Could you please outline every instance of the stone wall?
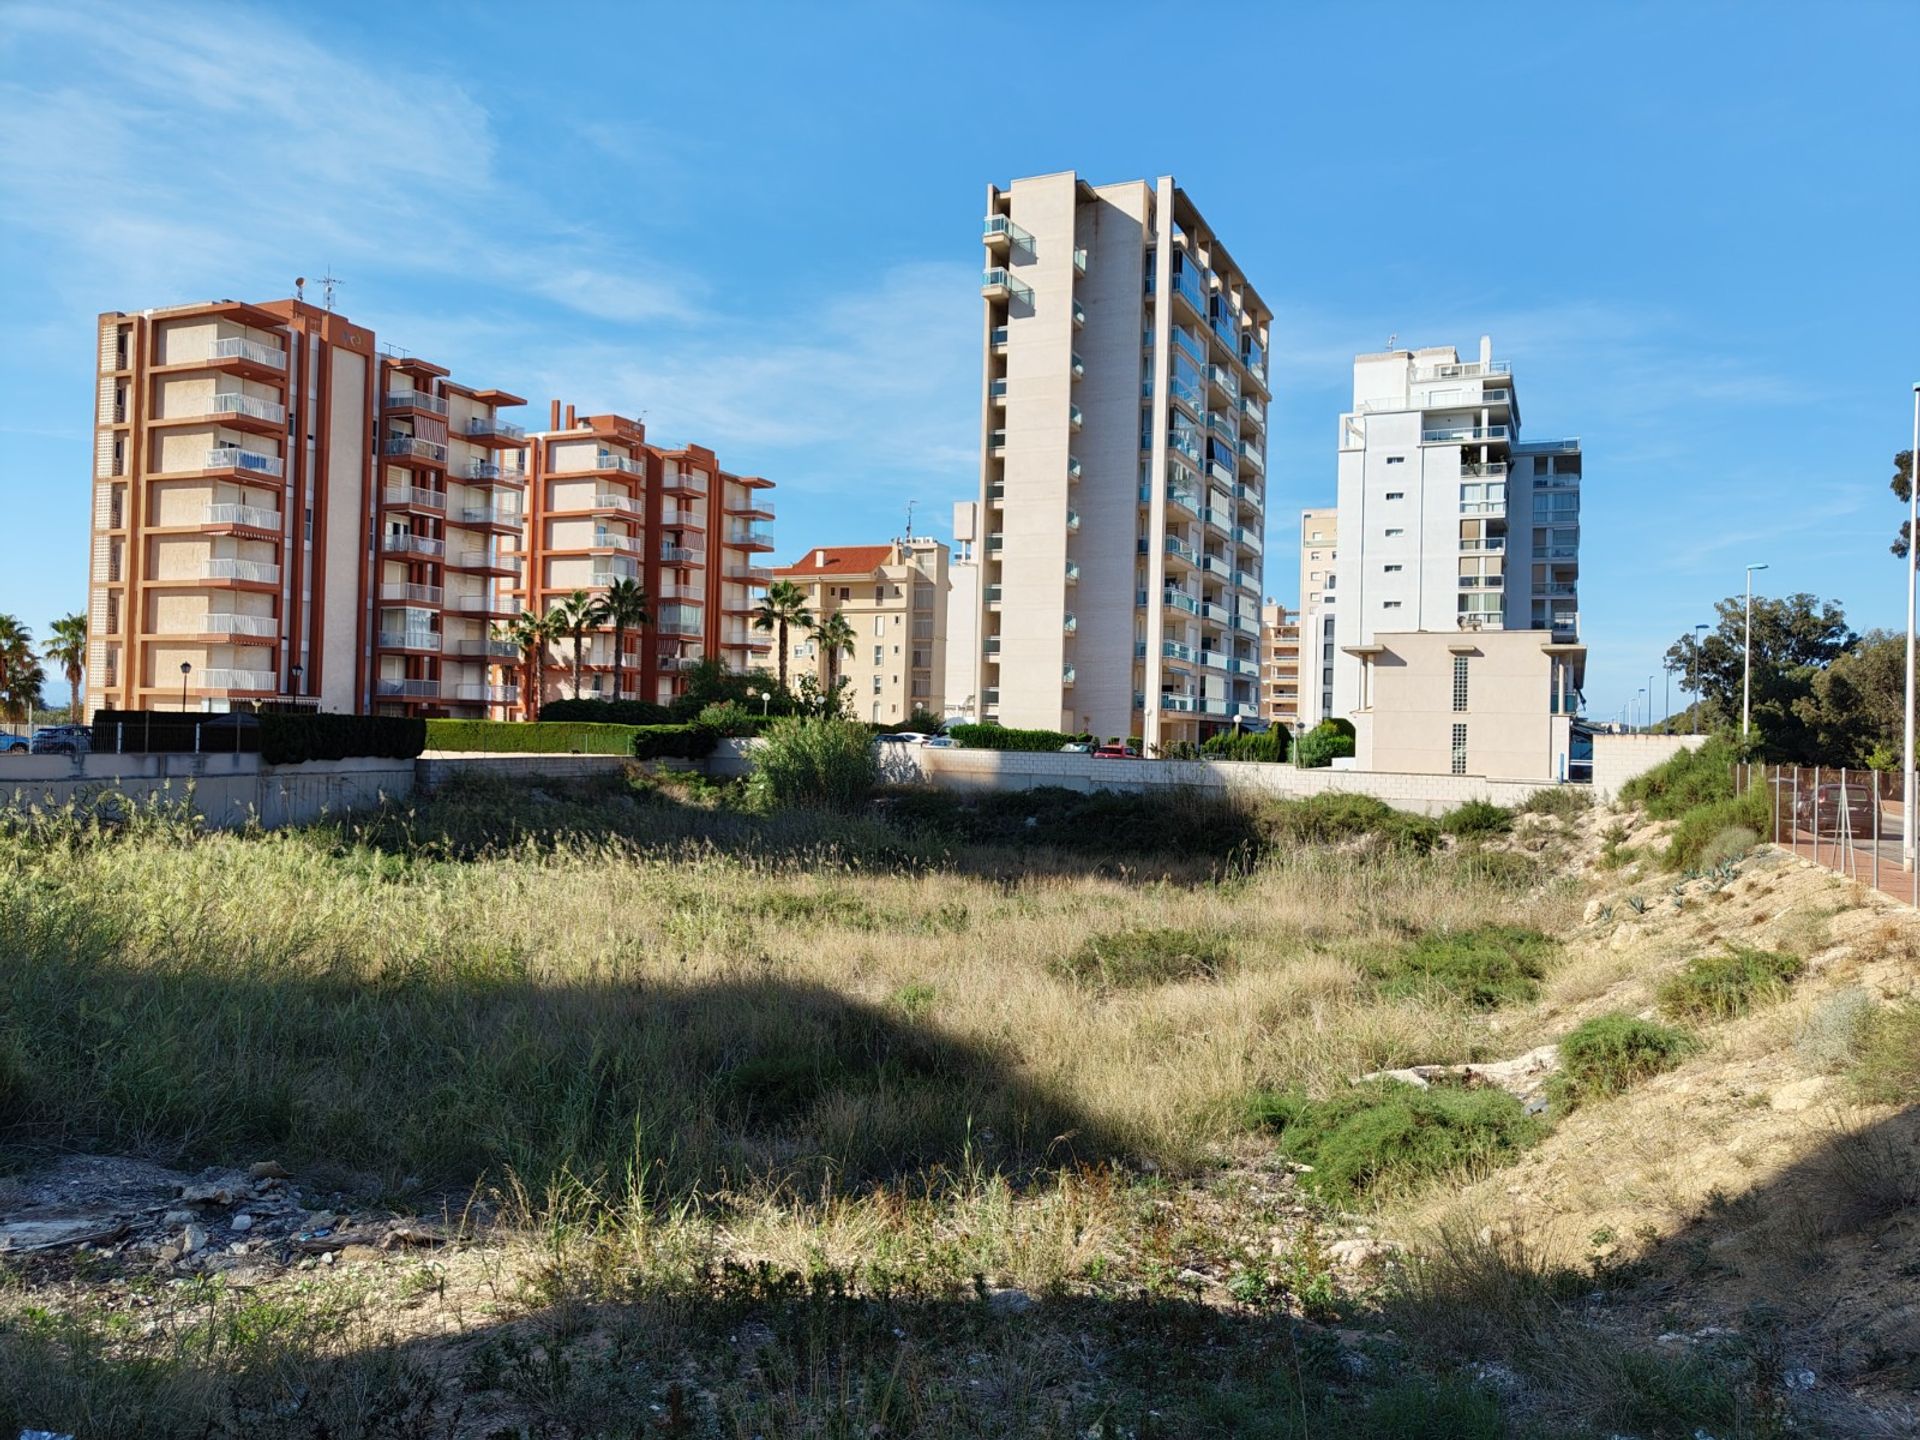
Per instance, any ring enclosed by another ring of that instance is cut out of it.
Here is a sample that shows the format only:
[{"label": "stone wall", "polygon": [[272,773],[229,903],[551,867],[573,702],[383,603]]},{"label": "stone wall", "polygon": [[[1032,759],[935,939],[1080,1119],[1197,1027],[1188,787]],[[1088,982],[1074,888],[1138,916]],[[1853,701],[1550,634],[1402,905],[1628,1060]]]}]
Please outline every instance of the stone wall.
[{"label": "stone wall", "polygon": [[1604,734],[1593,737],[1593,786],[1597,800],[1612,801],[1628,781],[1684,751],[1704,744],[1705,736],[1638,734]]},{"label": "stone wall", "polygon": [[0,756],[0,807],[58,807],[116,792],[136,801],[185,800],[213,828],[237,828],[252,822],[271,828],[294,825],[412,794],[415,761],[370,757],[282,766],[265,766],[256,754],[232,755],[93,754],[82,756]]},{"label": "stone wall", "polygon": [[465,753],[457,752],[428,752],[415,763],[418,789],[431,794],[458,772],[484,774],[512,780],[573,779],[619,774],[634,761],[627,755]]}]

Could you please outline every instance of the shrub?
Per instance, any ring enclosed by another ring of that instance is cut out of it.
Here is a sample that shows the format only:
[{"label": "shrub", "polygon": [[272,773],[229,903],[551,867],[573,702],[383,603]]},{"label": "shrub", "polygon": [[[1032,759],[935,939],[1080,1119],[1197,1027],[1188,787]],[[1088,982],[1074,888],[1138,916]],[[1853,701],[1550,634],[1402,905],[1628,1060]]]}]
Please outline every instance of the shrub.
[{"label": "shrub", "polygon": [[1538,791],[1519,807],[1519,813],[1553,816],[1565,820],[1570,820],[1592,808],[1594,803],[1591,790],[1584,786],[1563,784]]},{"label": "shrub", "polygon": [[1795,1052],[1814,1069],[1829,1073],[1847,1070],[1858,1062],[1863,1044],[1875,1019],[1876,1005],[1871,995],[1861,987],[1851,986],[1828,995],[1813,1006],[1795,1037]]},{"label": "shrub", "polygon": [[708,705],[700,711],[694,723],[711,729],[721,738],[736,738],[754,735],[766,727],[762,716],[736,701],[729,700]]},{"label": "shrub", "polygon": [[1617,1012],[1594,1017],[1580,1024],[1560,1042],[1561,1069],[1550,1090],[1557,1109],[1570,1110],[1582,1103],[1613,1097],[1646,1079],[1672,1068],[1693,1046],[1692,1038],[1684,1032]]},{"label": "shrub", "polygon": [[[1768,791],[1758,784],[1740,795],[1706,803],[1685,812],[1671,835],[1663,863],[1672,870],[1702,866],[1710,849],[1724,859],[1746,853],[1761,834],[1771,832],[1772,820]],[[1742,837],[1750,837],[1744,848],[1739,848]]]},{"label": "shrub", "polygon": [[1441,832],[1458,837],[1489,836],[1511,832],[1514,821],[1514,812],[1508,808],[1478,800],[1470,800],[1441,816],[1439,823]]},{"label": "shrub", "polygon": [[1128,988],[1196,979],[1212,979],[1233,964],[1232,949],[1222,936],[1199,931],[1169,928],[1128,929],[1091,937],[1054,965],[1056,973],[1073,980],[1109,988]]},{"label": "shrub", "polygon": [[961,747],[1007,751],[1038,752],[1058,751],[1068,743],[1090,743],[1093,737],[1086,734],[1074,735],[1051,730],[1010,728],[989,724],[967,724],[952,726],[948,733]]},{"label": "shrub", "polygon": [[632,755],[639,759],[702,759],[712,752],[721,736],[712,728],[695,723],[676,723],[632,727]]},{"label": "shrub", "polygon": [[428,748],[438,751],[529,754],[538,753],[629,754],[637,727],[621,724],[543,720],[528,722],[452,719],[431,719],[424,722]]},{"label": "shrub", "polygon": [[782,718],[766,731],[765,743],[755,750],[749,792],[758,804],[767,808],[809,808],[851,812],[866,803],[878,781],[878,765],[867,727],[837,718]]},{"label": "shrub", "polygon": [[1264,763],[1282,763],[1288,758],[1289,740],[1288,732],[1278,724],[1262,732],[1223,731],[1211,737],[1199,747],[1201,756],[1205,758]]},{"label": "shrub", "polygon": [[1349,758],[1355,755],[1355,740],[1350,722],[1327,719],[1301,737],[1295,749],[1296,762],[1303,768],[1322,768],[1331,765],[1336,758]]},{"label": "shrub", "polygon": [[683,691],[669,705],[667,718],[681,722],[693,721],[708,705],[729,701],[741,704],[754,712],[776,717],[796,713],[800,703],[791,693],[780,688],[776,679],[768,674],[730,671],[722,662],[709,659],[700,661],[683,676]]},{"label": "shrub", "polygon": [[1920,1102],[1920,1004],[1908,1002],[1876,1012],[1862,1028],[1855,1078],[1863,1097],[1871,1101],[1905,1106]]},{"label": "shrub", "polygon": [[1390,846],[1422,853],[1431,849],[1439,833],[1437,824],[1429,818],[1400,811],[1373,797],[1343,792],[1328,792],[1302,800],[1281,802],[1267,809],[1266,821],[1270,835],[1277,843],[1306,844],[1330,844],[1370,837]]},{"label": "shrub", "polygon": [[1488,925],[1465,930],[1432,932],[1407,945],[1370,958],[1365,965],[1386,996],[1427,996],[1437,992],[1478,1009],[1494,1009],[1503,1004],[1529,1001],[1537,995],[1547,959],[1555,952],[1555,941],[1540,932],[1520,927]]},{"label": "shrub", "polygon": [[311,712],[262,713],[258,718],[262,760],[269,764],[293,764],[308,761],[368,757],[413,759],[426,748],[427,726],[421,719],[395,716],[366,716]]},{"label": "shrub", "polygon": [[1804,971],[1804,962],[1791,955],[1737,946],[1724,954],[1697,957],[1689,961],[1682,971],[1663,982],[1656,993],[1661,1010],[1672,1017],[1698,1020],[1725,1019],[1743,1014],[1757,1004],[1774,1002],[1785,995],[1788,985]]},{"label": "shrub", "polygon": [[666,707],[644,701],[578,698],[574,699],[556,699],[542,704],[539,713],[542,721],[578,721],[632,726],[665,723],[671,718]]},{"label": "shrub", "polygon": [[1101,791],[1089,793],[1051,786],[1022,791],[963,796],[922,786],[889,796],[886,814],[893,823],[961,844],[1052,848],[1075,853],[1108,856],[1163,856],[1236,862],[1258,858],[1268,847],[1257,807],[1243,797],[1214,791],[1177,790],[1140,795]]},{"label": "shrub", "polygon": [[1316,1102],[1299,1090],[1260,1093],[1250,1107],[1256,1124],[1279,1132],[1279,1149],[1286,1158],[1314,1167],[1301,1181],[1329,1200],[1347,1200],[1405,1188],[1446,1175],[1506,1162],[1542,1137],[1546,1127],[1513,1096],[1499,1089],[1418,1088],[1397,1082],[1364,1082]]},{"label": "shrub", "polygon": [[1743,746],[1731,735],[1715,735],[1696,748],[1685,750],[1627,782],[1620,791],[1621,800],[1639,806],[1653,819],[1677,819],[1696,807],[1734,798],[1734,766],[1746,757]]},{"label": "shrub", "polygon": [[886,734],[910,732],[930,735],[940,733],[946,717],[926,710],[915,709],[904,721],[888,725],[871,727],[876,734]]}]

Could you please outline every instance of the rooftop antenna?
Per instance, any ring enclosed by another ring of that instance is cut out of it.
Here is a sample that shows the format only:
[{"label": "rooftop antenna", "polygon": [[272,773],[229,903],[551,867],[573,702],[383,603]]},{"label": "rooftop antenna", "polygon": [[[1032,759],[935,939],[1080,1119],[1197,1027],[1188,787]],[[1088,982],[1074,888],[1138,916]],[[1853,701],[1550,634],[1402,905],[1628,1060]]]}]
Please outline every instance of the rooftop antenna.
[{"label": "rooftop antenna", "polygon": [[330,312],[334,309],[335,287],[345,282],[331,275],[329,266],[328,273],[319,278],[319,282],[323,286],[324,306]]},{"label": "rooftop antenna", "polygon": [[1387,349],[1391,351],[1397,348],[1397,331],[1390,334],[1387,344]]},{"label": "rooftop antenna", "polygon": [[912,520],[914,507],[917,502],[910,499],[907,505],[906,516],[906,538],[911,539],[914,535]]},{"label": "rooftop antenna", "polygon": [[305,276],[295,278],[296,300],[304,301],[304,294]]}]

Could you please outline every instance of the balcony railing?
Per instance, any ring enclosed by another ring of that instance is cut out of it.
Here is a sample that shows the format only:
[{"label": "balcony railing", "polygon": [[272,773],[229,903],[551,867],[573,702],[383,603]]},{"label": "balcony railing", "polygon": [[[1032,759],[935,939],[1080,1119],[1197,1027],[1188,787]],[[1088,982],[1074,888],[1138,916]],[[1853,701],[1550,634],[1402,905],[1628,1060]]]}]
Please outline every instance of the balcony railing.
[{"label": "balcony railing", "polygon": [[692,565],[705,564],[705,551],[701,548],[662,542],[659,555],[664,562],[683,565]]},{"label": "balcony railing", "polygon": [[642,554],[642,542],[638,537],[618,535],[603,530],[595,532],[590,548],[611,549],[625,553]]},{"label": "balcony railing", "polygon": [[727,533],[727,543],[734,546],[748,545],[761,546],[770,548],[773,544],[771,532],[753,527],[730,527]]},{"label": "balcony railing", "polygon": [[444,593],[443,587],[394,581],[381,583],[380,598],[385,600],[437,605],[441,603]]},{"label": "balcony railing", "polygon": [[419,650],[441,652],[443,645],[443,637],[440,633],[425,630],[379,631],[379,644],[381,648]]},{"label": "balcony railing", "polygon": [[472,460],[467,463],[465,477],[474,480],[525,484],[527,477],[526,472],[520,468],[504,466],[495,461]]},{"label": "balcony railing", "polygon": [[389,435],[382,446],[383,454],[392,457],[414,458],[443,463],[447,457],[446,445],[412,436]]},{"label": "balcony railing", "polygon": [[376,681],[376,694],[381,697],[393,698],[438,699],[441,695],[441,682],[436,679],[412,679],[379,677]]},{"label": "balcony railing", "polygon": [[750,565],[732,564],[726,568],[725,575],[729,580],[752,585],[765,585],[771,583],[772,573],[770,568]]},{"label": "balcony railing", "polygon": [[387,392],[384,397],[385,407],[391,409],[411,408],[424,411],[439,416],[447,416],[449,407],[448,402],[445,398],[418,389],[405,391]]},{"label": "balcony railing", "polygon": [[284,463],[281,458],[244,450],[237,447],[218,447],[207,451],[204,469],[234,469],[278,478],[284,476]]},{"label": "balcony railing", "polygon": [[1505,376],[1511,374],[1511,362],[1504,361],[1451,363],[1419,368],[1414,372],[1414,379],[1418,381],[1479,378],[1489,376]]},{"label": "balcony railing", "polygon": [[1257,554],[1263,553],[1264,546],[1261,535],[1245,527],[1235,526],[1232,531],[1233,539],[1244,548],[1251,550]]},{"label": "balcony railing", "polygon": [[209,580],[224,580],[278,585],[281,577],[281,567],[276,563],[264,562],[224,557],[212,557],[202,563],[202,578]]},{"label": "balcony railing", "polygon": [[610,492],[600,492],[593,497],[592,508],[613,510],[618,513],[640,516],[644,515],[644,506],[640,501],[628,496]]},{"label": "balcony railing", "polygon": [[281,512],[237,503],[222,503],[205,506],[203,523],[209,526],[237,526],[275,532],[281,531],[283,517]]},{"label": "balcony railing", "polygon": [[270,671],[248,670],[215,667],[200,671],[198,675],[198,688],[205,690],[222,690],[240,692],[274,692],[277,688],[275,673]]},{"label": "balcony railing", "polygon": [[645,476],[645,467],[642,462],[607,451],[601,451],[596,454],[594,463],[590,468],[596,470],[609,470],[624,474]]},{"label": "balcony railing", "polygon": [[518,660],[522,657],[519,649],[511,640],[466,638],[455,641],[452,648],[454,654],[463,658]]},{"label": "balcony railing", "polygon": [[470,570],[485,569],[509,572],[517,577],[522,571],[522,557],[516,553],[482,550],[461,551],[458,558],[458,567]]},{"label": "balcony railing", "polygon": [[1015,245],[1026,250],[1031,250],[1033,236],[1023,228],[1012,222],[1010,218],[1002,215],[988,214],[983,221],[983,243],[990,247],[996,248],[1009,244]]},{"label": "balcony railing", "polygon": [[196,633],[219,635],[239,635],[257,638],[276,638],[280,632],[280,623],[277,617],[226,613],[211,613],[203,616]]},{"label": "balcony railing", "polygon": [[470,417],[465,433],[471,436],[495,436],[511,440],[523,440],[527,434],[524,427],[493,417]]},{"label": "balcony railing", "polygon": [[1508,463],[1500,461],[1462,462],[1459,473],[1464,478],[1504,477],[1508,471]]},{"label": "balcony railing", "polygon": [[1510,439],[1510,427],[1504,425],[1456,426],[1422,430],[1422,443],[1440,443],[1505,441]]},{"label": "balcony railing", "polygon": [[461,702],[491,704],[508,704],[517,703],[520,691],[519,686],[512,684],[495,685],[464,682],[457,684],[453,696]]},{"label": "balcony railing", "polygon": [[208,360],[238,359],[266,367],[282,370],[286,369],[286,354],[284,350],[239,337],[228,337],[214,340],[209,345]]},{"label": "balcony railing", "polygon": [[996,267],[987,268],[982,275],[981,289],[983,297],[994,300],[1014,299],[1030,305],[1035,297],[1031,287],[1013,277],[1006,267]]},{"label": "balcony railing", "polygon": [[283,422],[287,416],[283,405],[238,392],[214,394],[207,414],[215,415],[241,415],[275,424]]},{"label": "balcony railing", "polygon": [[468,506],[458,512],[459,523],[472,526],[487,525],[517,526],[522,522],[523,512],[517,509],[504,507]]},{"label": "balcony railing", "polygon": [[445,555],[445,544],[442,540],[401,531],[385,533],[382,538],[382,550],[387,553],[404,554],[417,554],[430,557],[439,557]]},{"label": "balcony railing", "polygon": [[[494,594],[484,591],[479,593],[458,595],[450,604],[459,611],[466,613],[486,613],[512,616],[519,613],[523,607],[518,597]],[[388,587],[383,587],[383,598]]]},{"label": "balcony railing", "polygon": [[407,506],[442,511],[446,508],[446,495],[441,492],[413,486],[388,486],[384,492],[384,503],[389,506]]}]

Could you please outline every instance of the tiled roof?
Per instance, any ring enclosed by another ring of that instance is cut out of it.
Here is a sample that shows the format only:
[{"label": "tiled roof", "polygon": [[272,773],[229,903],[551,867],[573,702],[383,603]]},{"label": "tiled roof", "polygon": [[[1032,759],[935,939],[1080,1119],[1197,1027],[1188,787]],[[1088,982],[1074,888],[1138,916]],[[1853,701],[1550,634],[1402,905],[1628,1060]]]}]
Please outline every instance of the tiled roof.
[{"label": "tiled roof", "polygon": [[804,557],[794,565],[778,569],[774,573],[777,578],[814,578],[838,575],[869,575],[887,563],[892,550],[890,545],[867,546],[816,547],[807,551]]}]

